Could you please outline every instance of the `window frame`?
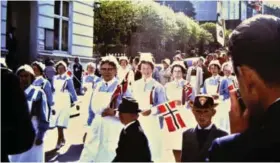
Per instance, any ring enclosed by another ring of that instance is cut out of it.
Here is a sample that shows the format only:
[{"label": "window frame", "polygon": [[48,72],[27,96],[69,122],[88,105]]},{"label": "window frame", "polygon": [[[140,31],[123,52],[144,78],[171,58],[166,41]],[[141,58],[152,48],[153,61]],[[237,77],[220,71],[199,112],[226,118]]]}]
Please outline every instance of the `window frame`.
[{"label": "window frame", "polygon": [[[73,5],[72,1],[66,0],[58,0],[60,3],[60,7],[59,11],[60,11],[59,15],[55,14],[55,11],[54,14],[54,22],[56,18],[57,19],[59,20],[59,27],[58,31],[59,35],[58,42],[58,49],[55,49],[55,45],[52,46],[54,47],[53,51],[61,53],[70,53],[71,51],[72,37],[71,35],[72,31],[72,23]],[[68,48],[65,52],[65,50],[62,50],[62,26],[63,20],[68,22]],[[63,1],[67,1],[69,5],[68,8],[68,17],[63,16]],[[54,7],[55,9],[55,6]],[[55,32],[55,29],[54,30]]]}]

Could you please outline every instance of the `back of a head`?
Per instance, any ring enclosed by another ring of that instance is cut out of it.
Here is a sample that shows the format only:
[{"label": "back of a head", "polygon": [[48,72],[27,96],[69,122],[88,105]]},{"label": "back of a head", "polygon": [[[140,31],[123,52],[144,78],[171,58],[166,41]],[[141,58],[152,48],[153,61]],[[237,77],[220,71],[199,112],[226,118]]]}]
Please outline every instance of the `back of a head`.
[{"label": "back of a head", "polygon": [[280,72],[280,19],[274,16],[266,15],[258,15],[244,21],[232,32],[229,43],[229,53],[232,57],[233,62],[236,73],[236,67],[238,66],[245,65],[255,70],[264,81],[268,84],[280,84],[280,79],[279,75],[273,72]]}]

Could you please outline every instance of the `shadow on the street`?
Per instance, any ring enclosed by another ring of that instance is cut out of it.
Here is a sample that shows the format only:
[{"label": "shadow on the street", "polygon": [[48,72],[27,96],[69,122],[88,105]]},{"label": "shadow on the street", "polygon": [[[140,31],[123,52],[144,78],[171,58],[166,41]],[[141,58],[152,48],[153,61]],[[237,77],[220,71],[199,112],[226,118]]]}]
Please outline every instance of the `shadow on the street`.
[{"label": "shadow on the street", "polygon": [[59,155],[56,159],[55,161],[62,162],[75,162],[79,160],[83,149],[83,144],[80,144],[76,145],[71,145],[67,152],[62,155]]},{"label": "shadow on the street", "polygon": [[53,149],[53,150],[45,152],[45,162],[52,162],[56,160],[59,154],[57,149]]}]

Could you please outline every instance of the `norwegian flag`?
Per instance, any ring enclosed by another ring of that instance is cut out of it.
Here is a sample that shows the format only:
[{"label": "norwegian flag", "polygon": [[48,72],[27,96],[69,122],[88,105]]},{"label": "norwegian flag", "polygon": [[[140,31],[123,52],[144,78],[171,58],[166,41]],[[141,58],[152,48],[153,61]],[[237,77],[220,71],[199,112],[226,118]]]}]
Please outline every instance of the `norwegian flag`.
[{"label": "norwegian flag", "polygon": [[116,108],[117,103],[117,99],[120,94],[121,96],[121,87],[122,86],[118,85],[112,96],[110,104],[110,108]]},{"label": "norwegian flag", "polygon": [[232,83],[228,86],[228,90],[231,91],[235,89],[234,84]]},{"label": "norwegian flag", "polygon": [[122,86],[122,93],[125,93],[127,91],[128,85],[128,78],[129,72],[128,72],[123,80],[121,84]]},{"label": "norwegian flag", "polygon": [[161,115],[162,116],[163,116],[165,122],[168,128],[169,133],[170,132],[173,132],[180,129],[185,128],[186,126],[176,106],[176,101],[169,101],[171,102],[164,103],[158,106],[157,107]]},{"label": "norwegian flag", "polygon": [[71,77],[72,77],[72,72],[68,70],[67,73],[68,76]]},{"label": "norwegian flag", "polygon": [[190,83],[187,83],[184,87],[182,91],[182,104],[184,105],[186,100],[189,100],[191,98],[193,91],[193,90]]}]

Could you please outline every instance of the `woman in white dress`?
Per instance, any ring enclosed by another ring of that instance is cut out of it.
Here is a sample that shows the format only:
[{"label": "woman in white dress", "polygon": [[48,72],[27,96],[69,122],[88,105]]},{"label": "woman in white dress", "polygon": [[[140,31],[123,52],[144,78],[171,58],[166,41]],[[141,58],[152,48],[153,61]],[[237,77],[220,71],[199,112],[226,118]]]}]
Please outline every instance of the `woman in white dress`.
[{"label": "woman in white dress", "polygon": [[165,102],[166,102],[166,96],[165,91],[163,86],[154,79],[152,77],[154,67],[155,68],[152,56],[142,55],[139,63],[141,74],[142,74],[142,78],[134,82],[132,86],[132,95],[137,101],[142,112],[139,117],[139,121],[149,142],[149,144],[153,161],[158,162],[162,161],[163,145],[162,147],[163,139],[162,141],[163,135],[161,129],[163,126],[163,119],[159,116],[159,112],[156,106]]},{"label": "woman in white dress", "polygon": [[35,138],[33,147],[27,151],[19,154],[14,155],[10,155],[9,158],[11,162],[45,162],[44,157],[44,149],[43,147],[45,134],[48,129],[49,125],[48,119],[49,111],[47,104],[47,99],[45,94],[43,90],[33,85],[32,84],[35,79],[35,75],[33,70],[32,69],[29,65],[23,65],[17,70],[16,74],[19,76],[20,80],[21,87],[24,89],[27,100],[32,123],[36,133],[36,137]]},{"label": "woman in white dress", "polygon": [[[52,108],[54,104],[53,99],[53,92],[51,83],[47,80],[44,76],[45,65],[43,63],[36,61],[31,64],[31,65],[35,74],[35,79],[33,83],[34,86],[38,86],[39,87],[43,90],[46,95],[48,104],[48,107],[50,111],[49,113],[51,113]],[[50,116],[51,115],[47,116],[50,117]]]},{"label": "woman in white dress", "polygon": [[131,85],[134,81],[134,73],[132,69],[128,67],[129,62],[128,58],[126,56],[123,56],[119,57],[119,60],[120,66],[117,73],[117,77],[120,83],[124,82],[128,82],[128,90],[132,89],[131,88]]},{"label": "woman in white dress", "polygon": [[187,105],[189,100],[193,100],[195,96],[191,93],[193,89],[189,82],[183,79],[184,74],[186,74],[186,70],[185,66],[182,62],[178,61],[174,61],[172,65],[171,66],[171,70],[172,76],[174,80],[170,82],[165,85],[166,94],[168,101],[175,100],[176,100],[176,106],[180,113],[180,114],[186,125],[186,127],[175,131],[173,132],[169,132],[166,125],[164,125],[165,144],[167,149],[173,151],[173,154],[176,162],[180,162],[181,155],[182,141],[182,137],[183,131],[196,125],[194,117],[190,109],[187,109]]},{"label": "woman in white dress", "polygon": [[80,158],[80,162],[111,162],[116,155],[115,151],[118,145],[119,135],[123,126],[120,121],[117,113],[115,110],[121,102],[122,96],[129,96],[125,94],[121,94],[121,92],[118,79],[115,77],[117,72],[118,67],[118,63],[115,57],[111,56],[103,58],[101,62],[100,67],[102,77],[102,81],[98,82],[95,86],[93,93],[90,99],[89,108],[90,113],[88,119],[87,134],[85,140],[84,148]]},{"label": "woman in white dress", "polygon": [[[56,65],[56,69],[58,74],[53,78],[54,94],[54,115],[51,116],[51,127],[57,127],[58,131],[58,137],[56,149],[60,149],[61,147],[65,145],[65,140],[64,131],[68,126],[69,121],[70,117],[70,111],[71,105],[73,105],[77,102],[77,96],[74,87],[72,79],[66,74],[67,69],[67,65],[62,61],[59,61]],[[70,98],[72,99],[73,103],[73,104],[71,104],[71,102]]]}]

